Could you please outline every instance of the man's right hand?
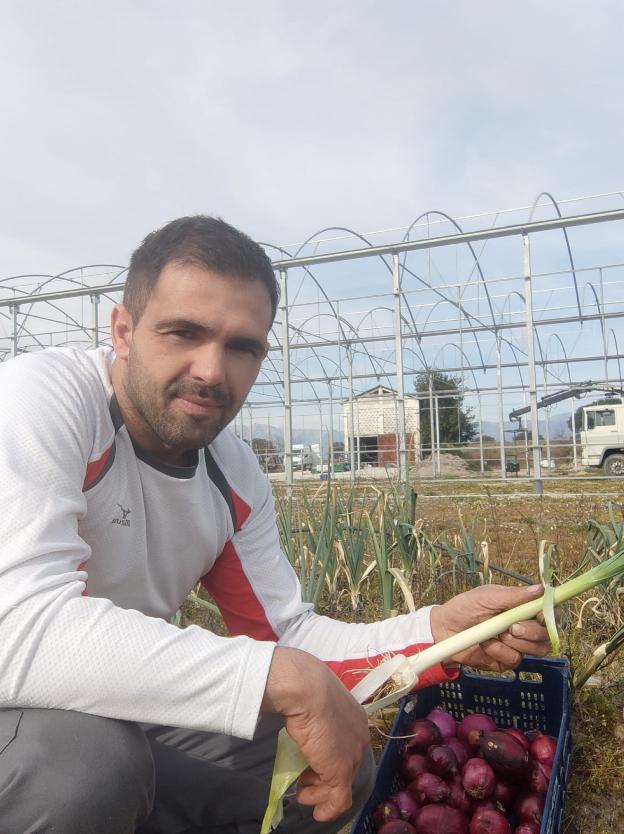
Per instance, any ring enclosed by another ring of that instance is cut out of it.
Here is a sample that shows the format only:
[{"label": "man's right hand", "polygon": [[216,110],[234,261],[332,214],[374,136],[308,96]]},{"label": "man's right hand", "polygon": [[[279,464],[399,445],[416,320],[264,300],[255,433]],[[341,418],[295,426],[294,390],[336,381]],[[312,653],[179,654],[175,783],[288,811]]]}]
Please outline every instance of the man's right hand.
[{"label": "man's right hand", "polygon": [[310,767],[299,780],[297,799],[301,804],[314,806],[314,818],[320,822],[332,821],[348,811],[352,804],[352,785],[363,755],[370,742],[366,713],[336,676],[319,660],[304,652],[286,647],[277,647],[274,652],[262,705],[263,711],[282,714],[287,731],[299,747]]}]

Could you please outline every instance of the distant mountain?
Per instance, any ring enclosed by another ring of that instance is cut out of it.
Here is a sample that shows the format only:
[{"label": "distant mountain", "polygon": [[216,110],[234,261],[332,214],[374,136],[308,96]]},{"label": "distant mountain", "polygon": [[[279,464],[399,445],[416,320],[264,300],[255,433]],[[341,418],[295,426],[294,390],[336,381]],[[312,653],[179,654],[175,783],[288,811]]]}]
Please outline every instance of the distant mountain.
[{"label": "distant mountain", "polygon": [[[283,450],[284,446],[284,435],[281,427],[271,426],[269,439],[269,429],[267,423],[260,423],[256,424],[252,424],[253,437],[268,440],[270,439],[278,450]],[[320,434],[318,429],[293,429],[293,443],[319,444],[320,440]],[[333,442],[343,442],[343,432],[334,431],[333,436]],[[325,428],[322,433],[322,441],[324,448],[328,443],[328,433]],[[244,439],[249,441],[249,425],[244,425]]]},{"label": "distant mountain", "polygon": [[[563,439],[572,437],[566,421],[571,420],[571,415],[561,414],[553,414],[549,420],[550,439]],[[319,430],[314,428],[308,429],[299,429],[293,428],[293,443],[319,444]],[[498,442],[500,434],[498,421],[483,420],[481,424],[482,434],[492,437]],[[278,450],[284,450],[284,436],[282,428],[277,425],[270,425],[270,439]],[[254,423],[252,427],[253,437],[269,440],[269,428],[267,423]],[[513,438],[513,432],[518,430],[519,424],[515,422],[505,421],[504,427],[507,441]],[[334,442],[344,442],[344,433],[334,430],[333,435]],[[541,436],[545,436],[546,426],[546,420],[539,419],[539,432]],[[328,431],[324,427],[322,438],[323,447],[327,444]],[[244,425],[244,439],[249,441],[249,425]],[[528,427],[530,423],[530,414],[523,418],[523,427]]]}]

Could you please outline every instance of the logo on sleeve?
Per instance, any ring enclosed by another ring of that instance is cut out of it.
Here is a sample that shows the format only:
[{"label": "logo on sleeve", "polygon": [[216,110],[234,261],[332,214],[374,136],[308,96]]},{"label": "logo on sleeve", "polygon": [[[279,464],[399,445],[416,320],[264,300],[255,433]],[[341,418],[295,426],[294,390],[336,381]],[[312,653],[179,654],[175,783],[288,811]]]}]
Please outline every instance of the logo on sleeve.
[{"label": "logo on sleeve", "polygon": [[117,503],[119,510],[116,515],[117,516],[112,519],[112,523],[127,527],[130,527],[130,521],[127,516],[132,512],[129,508],[124,508],[121,504]]}]

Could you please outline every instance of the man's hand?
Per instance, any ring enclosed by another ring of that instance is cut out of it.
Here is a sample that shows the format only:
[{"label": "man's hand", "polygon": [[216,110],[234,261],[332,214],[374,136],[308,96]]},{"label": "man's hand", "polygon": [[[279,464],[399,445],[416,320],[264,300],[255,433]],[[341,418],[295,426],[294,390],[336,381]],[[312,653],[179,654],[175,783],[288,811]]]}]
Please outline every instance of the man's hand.
[{"label": "man's hand", "polygon": [[262,706],[263,711],[281,713],[286,730],[298,745],[310,767],[299,780],[297,799],[301,804],[314,806],[314,818],[320,822],[332,821],[348,810],[352,804],[352,785],[363,755],[370,742],[367,718],[363,709],[339,680],[323,663],[307,653],[294,649],[278,647],[274,652]]},{"label": "man's hand", "polygon": [[[518,588],[495,585],[484,585],[458,595],[442,605],[433,608],[431,612],[431,630],[436,643],[490,618],[501,612],[537,598],[543,593],[543,587],[539,585]],[[549,653],[550,645],[547,631],[543,624],[543,619],[540,614],[537,619],[517,623],[496,638],[484,642],[452,658],[456,662],[491,671],[502,671],[517,667],[525,654],[543,657]]]}]

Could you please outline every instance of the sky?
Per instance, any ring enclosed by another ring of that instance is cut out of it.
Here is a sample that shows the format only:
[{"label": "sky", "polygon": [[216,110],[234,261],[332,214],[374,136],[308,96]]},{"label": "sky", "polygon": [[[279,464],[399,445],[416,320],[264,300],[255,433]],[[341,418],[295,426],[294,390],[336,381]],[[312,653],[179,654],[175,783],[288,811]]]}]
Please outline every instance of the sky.
[{"label": "sky", "polygon": [[323,228],[337,226],[364,232],[404,227],[425,210],[438,209],[457,216],[527,205],[544,189],[561,199],[623,190],[624,5],[614,0],[526,0],[516,3],[469,0],[373,1],[285,0],[241,1],[89,0],[0,0],[0,96],[3,128],[0,134],[0,278],[23,273],[54,273],[89,262],[126,264],[133,249],[150,230],[177,216],[199,212],[219,215],[262,241],[283,245],[303,240]]}]

